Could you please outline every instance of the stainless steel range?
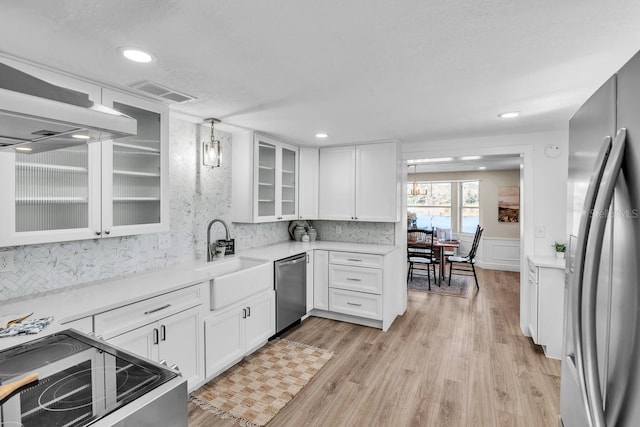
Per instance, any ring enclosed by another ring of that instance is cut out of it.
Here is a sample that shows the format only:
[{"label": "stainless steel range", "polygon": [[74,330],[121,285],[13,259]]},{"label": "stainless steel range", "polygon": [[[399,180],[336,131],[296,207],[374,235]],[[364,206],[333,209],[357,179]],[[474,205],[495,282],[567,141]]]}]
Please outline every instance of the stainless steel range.
[{"label": "stainless steel range", "polygon": [[30,374],[37,373],[38,380],[15,391],[0,402],[0,426],[136,426],[148,426],[187,427],[187,382],[178,372],[153,362],[146,360],[75,331],[67,330],[0,352],[0,385],[10,384]]}]

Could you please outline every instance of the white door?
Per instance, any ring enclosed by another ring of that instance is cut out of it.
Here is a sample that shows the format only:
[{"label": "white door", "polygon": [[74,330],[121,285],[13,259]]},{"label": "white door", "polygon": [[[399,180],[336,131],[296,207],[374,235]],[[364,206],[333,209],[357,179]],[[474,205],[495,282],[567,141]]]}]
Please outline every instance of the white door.
[{"label": "white door", "polygon": [[206,377],[210,378],[240,360],[244,354],[244,327],[243,310],[240,308],[235,308],[220,314],[214,315],[205,320],[205,363]]},{"label": "white door", "polygon": [[137,355],[154,361],[158,361],[158,344],[160,339],[158,326],[156,323],[147,325],[117,336],[107,340],[111,344],[120,347]]},{"label": "white door", "polygon": [[176,364],[181,372],[182,376],[188,380],[189,386],[199,381],[203,375],[201,368],[200,358],[201,350],[199,343],[199,313],[200,307],[196,307],[168,317],[159,321],[160,335],[159,340],[160,348],[159,359],[166,361],[169,366]]},{"label": "white door", "polygon": [[103,210],[102,231],[105,235],[115,236],[167,231],[169,227],[168,188],[168,109],[164,104],[156,103],[114,91],[104,89],[102,98],[104,104],[136,119],[138,124],[136,135],[102,143],[102,206]]},{"label": "white door", "polygon": [[249,353],[262,346],[275,332],[275,306],[274,293],[270,292],[266,295],[249,301],[246,308],[245,329],[245,353]]},{"label": "white door", "polygon": [[355,146],[346,146],[344,147],[332,147],[320,149],[319,195],[319,218],[326,220],[355,220]]},{"label": "white door", "polygon": [[356,149],[355,219],[362,221],[395,222],[399,220],[400,205],[399,200],[399,185],[398,168],[395,160],[397,156],[397,145],[393,143],[382,143],[378,144],[357,145]]}]

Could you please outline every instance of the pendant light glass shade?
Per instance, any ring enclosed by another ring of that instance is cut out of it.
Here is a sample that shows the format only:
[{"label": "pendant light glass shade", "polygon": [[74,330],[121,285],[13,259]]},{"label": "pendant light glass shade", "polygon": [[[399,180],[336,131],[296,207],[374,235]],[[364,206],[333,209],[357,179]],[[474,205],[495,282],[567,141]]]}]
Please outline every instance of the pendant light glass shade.
[{"label": "pendant light glass shade", "polygon": [[220,141],[216,140],[214,136],[214,124],[220,122],[219,120],[211,118],[213,119],[208,119],[211,123],[211,132],[210,141],[203,141],[202,154],[203,166],[217,167],[221,167],[221,147]]}]

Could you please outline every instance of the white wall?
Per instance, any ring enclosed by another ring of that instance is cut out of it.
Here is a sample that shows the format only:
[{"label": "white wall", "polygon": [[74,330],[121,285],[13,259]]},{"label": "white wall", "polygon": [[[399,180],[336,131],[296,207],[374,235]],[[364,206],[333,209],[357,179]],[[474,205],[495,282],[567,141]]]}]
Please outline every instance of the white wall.
[{"label": "white wall", "polygon": [[[566,204],[568,165],[568,127],[562,130],[524,134],[504,135],[403,144],[403,160],[436,157],[472,155],[508,154],[519,154],[523,156],[523,168],[521,187],[521,238],[520,271],[526,271],[526,260],[528,255],[553,256],[552,244],[555,240],[565,242],[569,239],[566,234]],[[527,282],[526,274],[522,274],[520,280],[520,325],[523,332],[527,332],[526,321],[528,317]],[[552,144],[560,146],[560,157],[550,158],[545,155],[545,146]],[[544,237],[536,237],[536,228],[544,228]]]}]

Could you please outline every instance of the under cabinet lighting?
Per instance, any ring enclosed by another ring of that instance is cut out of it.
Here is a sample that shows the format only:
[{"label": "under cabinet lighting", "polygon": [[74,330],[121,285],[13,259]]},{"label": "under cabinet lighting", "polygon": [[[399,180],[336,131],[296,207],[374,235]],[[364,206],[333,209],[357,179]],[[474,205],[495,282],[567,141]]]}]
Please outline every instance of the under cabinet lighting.
[{"label": "under cabinet lighting", "polygon": [[510,112],[505,112],[498,114],[498,117],[503,118],[515,118],[519,116],[520,114],[521,113],[517,111],[514,111]]},{"label": "under cabinet lighting", "polygon": [[32,148],[26,147],[16,147],[15,149],[16,151],[20,151],[27,152],[32,151]]},{"label": "under cabinet lighting", "polygon": [[485,170],[488,168],[485,166],[481,166],[477,168],[480,170]]},{"label": "under cabinet lighting", "polygon": [[87,140],[91,138],[89,135],[79,134],[74,134],[73,133],[72,138],[79,139]]}]

